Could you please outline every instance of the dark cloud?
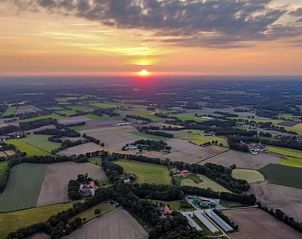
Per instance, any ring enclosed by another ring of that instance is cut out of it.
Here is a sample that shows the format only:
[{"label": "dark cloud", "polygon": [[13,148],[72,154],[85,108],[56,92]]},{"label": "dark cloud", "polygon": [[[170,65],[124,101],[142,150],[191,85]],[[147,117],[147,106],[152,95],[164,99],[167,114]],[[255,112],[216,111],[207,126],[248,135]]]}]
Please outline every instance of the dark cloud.
[{"label": "dark cloud", "polygon": [[87,19],[101,22],[107,25],[118,28],[144,29],[154,31],[156,37],[170,36],[162,41],[182,45],[200,45],[218,47],[234,47],[247,46],[247,42],[258,40],[267,40],[278,39],[282,37],[301,34],[301,25],[295,25],[287,24],[281,25],[276,23],[280,18],[286,14],[294,16],[301,16],[301,9],[288,13],[286,9],[274,9],[268,6],[272,0],[165,0],[13,0],[21,4],[25,1],[30,1],[35,4],[52,12],[57,12],[75,15]]}]

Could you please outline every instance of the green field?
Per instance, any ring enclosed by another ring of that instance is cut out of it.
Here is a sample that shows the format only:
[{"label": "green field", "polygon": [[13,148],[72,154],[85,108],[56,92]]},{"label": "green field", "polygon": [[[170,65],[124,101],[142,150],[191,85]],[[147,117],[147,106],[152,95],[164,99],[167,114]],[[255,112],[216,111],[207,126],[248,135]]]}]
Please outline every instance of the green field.
[{"label": "green field", "polygon": [[0,181],[2,178],[3,174],[7,168],[8,162],[9,161],[4,161],[0,162]]},{"label": "green field", "polygon": [[203,136],[203,132],[198,130],[184,130],[182,131],[178,131],[174,133],[176,138],[186,140],[194,144],[201,145],[205,143],[214,141],[218,141],[218,145],[219,144],[221,143],[223,146],[228,147],[228,143],[226,139],[227,138],[215,136]]},{"label": "green field", "polygon": [[240,168],[232,170],[232,176],[233,178],[246,180],[248,183],[252,183],[265,181],[265,179],[264,177],[259,171],[250,169],[238,169]]},{"label": "green field", "polygon": [[70,109],[76,112],[76,111],[87,112],[92,110],[93,108],[88,106],[82,105],[75,105],[68,107]]},{"label": "green field", "polygon": [[41,156],[50,155],[52,150],[56,149],[61,146],[57,143],[51,142],[47,140],[49,136],[45,135],[35,135],[33,134],[28,136],[25,138],[17,139],[13,139],[6,141],[10,144],[11,144],[15,145],[18,150],[22,152],[26,153],[27,156],[34,156],[36,155]]},{"label": "green field", "polygon": [[282,165],[274,164],[270,164],[261,169],[261,171],[269,183],[280,185],[302,189],[302,182],[301,178],[302,172],[302,168],[292,167]]},{"label": "green field", "polygon": [[2,115],[3,117],[7,117],[12,116],[16,113],[17,109],[17,107],[15,107],[9,106],[6,110]]},{"label": "green field", "polygon": [[51,119],[59,120],[64,118],[64,117],[57,114],[53,113],[54,114],[44,115],[39,116],[26,119],[20,121],[23,122],[29,122],[37,120],[46,119],[53,118]]},{"label": "green field", "polygon": [[213,191],[222,192],[230,192],[229,190],[220,185],[214,181],[203,175],[198,175],[202,181],[201,183],[197,183],[193,181],[193,180],[189,178],[185,178],[181,180],[181,186],[189,186],[203,188],[209,188],[213,190]]},{"label": "green field", "polygon": [[96,209],[100,209],[101,211],[101,215],[107,214],[108,213],[115,209],[112,205],[112,204],[106,202],[102,202],[97,205],[92,207],[87,210],[84,211],[77,215],[73,218],[72,217],[71,221],[77,217],[79,217],[83,219],[85,218],[86,220],[86,222],[95,218],[96,217],[95,212]]},{"label": "green field", "polygon": [[24,227],[26,227],[33,224],[41,222],[45,222],[51,215],[55,215],[61,211],[68,209],[72,207],[72,203],[68,203],[64,204],[61,204],[51,205],[35,208],[20,211],[5,213],[0,213],[0,238],[6,238],[9,232],[12,232]]},{"label": "green field", "polygon": [[297,132],[299,135],[302,135],[302,123],[298,124],[297,124],[287,129],[289,129],[289,130]]},{"label": "green field", "polygon": [[115,108],[119,106],[122,106],[122,104],[115,103],[109,102],[100,102],[92,104],[92,106],[104,109],[113,108]]},{"label": "green field", "polygon": [[126,160],[120,160],[115,162],[117,164],[123,167],[124,171],[127,173],[135,174],[137,177],[137,181],[138,183],[161,184],[171,184],[171,178],[167,167],[160,165],[153,164],[141,162]]},{"label": "green field", "polygon": [[164,122],[165,120],[155,115],[156,114],[152,111],[150,111],[144,108],[138,107],[140,108],[137,108],[133,109],[131,114],[140,116],[151,120],[157,122]]},{"label": "green field", "polygon": [[85,125],[77,125],[79,126],[75,126],[69,127],[72,129],[76,131],[80,131],[89,129],[89,127]]},{"label": "green field", "polygon": [[57,114],[61,116],[65,116],[69,117],[76,114],[76,111],[75,111],[71,109],[64,109],[62,110],[56,111],[56,115]]},{"label": "green field", "polygon": [[282,165],[290,166],[294,167],[298,167],[302,168],[302,151],[300,150],[291,149],[278,147],[270,146],[267,147],[268,152],[275,153],[283,156],[286,159],[284,159],[279,163]]},{"label": "green field", "polygon": [[11,169],[9,180],[6,187],[5,191],[0,195],[0,210],[1,212],[18,210],[28,208],[35,207],[40,191],[41,186],[43,182],[44,176],[46,170],[47,164],[34,164],[24,163],[16,166]]},{"label": "green field", "polygon": [[201,122],[205,121],[201,118],[203,117],[198,117],[191,113],[182,113],[178,114],[173,114],[173,116],[178,118],[179,119],[183,121],[192,120],[197,122]]}]

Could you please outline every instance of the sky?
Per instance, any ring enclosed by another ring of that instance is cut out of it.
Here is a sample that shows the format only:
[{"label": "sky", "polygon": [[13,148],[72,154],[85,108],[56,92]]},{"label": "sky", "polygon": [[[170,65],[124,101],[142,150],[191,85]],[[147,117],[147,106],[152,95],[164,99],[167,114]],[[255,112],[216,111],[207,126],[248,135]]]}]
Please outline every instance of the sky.
[{"label": "sky", "polygon": [[302,76],[302,0],[112,0],[0,0],[0,75],[97,75],[128,76],[145,69],[155,75],[277,75],[293,75]]}]

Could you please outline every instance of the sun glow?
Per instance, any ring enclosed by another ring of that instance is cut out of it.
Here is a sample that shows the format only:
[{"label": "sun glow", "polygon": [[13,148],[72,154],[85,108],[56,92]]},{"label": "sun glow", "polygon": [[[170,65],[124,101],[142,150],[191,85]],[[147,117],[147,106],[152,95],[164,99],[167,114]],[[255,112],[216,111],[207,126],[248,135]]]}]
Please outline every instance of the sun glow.
[{"label": "sun glow", "polygon": [[142,71],[137,72],[137,75],[141,77],[147,77],[151,75],[151,74],[152,73],[145,69],[140,70]]}]

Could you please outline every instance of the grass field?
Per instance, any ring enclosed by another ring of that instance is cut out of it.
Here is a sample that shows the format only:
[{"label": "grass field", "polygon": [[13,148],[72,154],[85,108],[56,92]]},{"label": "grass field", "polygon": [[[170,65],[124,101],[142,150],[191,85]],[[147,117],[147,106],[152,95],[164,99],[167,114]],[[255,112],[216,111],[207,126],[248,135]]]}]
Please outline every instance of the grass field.
[{"label": "grass field", "polygon": [[67,204],[62,204],[50,205],[36,208],[19,211],[15,212],[5,213],[0,213],[0,238],[6,238],[9,232],[12,232],[17,230],[18,229],[37,223],[46,221],[51,215],[54,215],[61,211],[65,210],[72,207],[72,203],[65,203]]},{"label": "grass field", "polygon": [[229,190],[220,185],[214,181],[203,175],[198,175],[202,181],[201,183],[197,183],[192,180],[193,179],[188,178],[182,179],[181,182],[181,186],[188,186],[204,188],[210,188],[214,191],[221,192],[230,192]]},{"label": "grass field", "polygon": [[80,131],[89,129],[89,127],[85,125],[80,125],[71,127],[70,128],[76,131]]},{"label": "grass field", "polygon": [[302,151],[300,150],[291,149],[278,147],[270,146],[267,147],[268,152],[275,153],[281,155],[285,157],[286,158],[279,163],[282,165],[283,165],[295,167],[301,167],[302,169]]},{"label": "grass field", "polygon": [[88,106],[82,105],[74,105],[69,107],[67,107],[74,111],[78,111],[85,112],[92,110],[93,108]]},{"label": "grass field", "polygon": [[44,115],[39,116],[26,119],[21,120],[21,122],[29,122],[37,120],[46,119],[52,118],[53,119],[60,120],[64,118],[64,117],[57,114],[53,113],[54,114]]},{"label": "grass field", "polygon": [[75,111],[71,109],[65,109],[57,111],[56,110],[56,114],[57,114],[61,116],[67,116],[68,117],[73,115],[76,114],[76,111]]},{"label": "grass field", "polygon": [[4,161],[0,162],[0,181],[1,181],[3,174],[7,168],[8,162],[9,161]]},{"label": "grass field", "polygon": [[61,146],[57,143],[51,142],[47,140],[49,136],[45,135],[37,135],[33,134],[31,135],[30,135],[25,138],[8,140],[7,142],[11,144],[15,145],[18,150],[27,154],[27,156],[34,156],[36,155],[41,156],[50,155],[52,150],[53,150]]},{"label": "grass field", "polygon": [[183,121],[192,120],[198,122],[203,122],[203,121],[202,117],[198,117],[191,113],[181,113],[179,114],[174,114],[173,116],[178,118],[179,119]]},{"label": "grass field", "polygon": [[133,109],[133,110],[131,114],[136,115],[149,119],[153,121],[159,122],[163,122],[165,121],[161,118],[155,115],[153,111],[149,111],[144,108],[137,108]]},{"label": "grass field", "polygon": [[176,137],[176,138],[183,139],[198,145],[201,145],[207,142],[218,141],[218,145],[220,143],[222,143],[224,147],[225,145],[227,148],[228,144],[226,138],[222,137],[214,136],[203,136],[203,132],[198,130],[184,130],[175,133]]},{"label": "grass field", "polygon": [[92,106],[104,109],[113,108],[117,107],[118,106],[123,104],[112,103],[110,102],[100,102],[92,104]]},{"label": "grass field", "polygon": [[16,113],[17,109],[17,107],[15,107],[9,106],[6,110],[2,115],[3,117],[7,117],[12,116]]},{"label": "grass field", "polygon": [[40,191],[47,165],[48,164],[30,164],[26,163],[24,164],[20,164],[16,166],[11,169],[10,177],[5,190],[0,196],[0,211],[4,212],[9,211],[18,210],[28,208],[35,207],[39,196]]},{"label": "grass field", "polygon": [[302,182],[301,178],[302,172],[302,168],[292,167],[282,165],[274,164],[270,164],[265,167],[261,169],[261,171],[269,183],[280,185],[297,188],[301,188],[302,190]]},{"label": "grass field", "polygon": [[248,183],[252,183],[265,181],[265,179],[264,177],[259,171],[250,169],[238,169],[240,168],[232,170],[232,176],[233,178],[246,180]]},{"label": "grass field", "polygon": [[167,167],[160,165],[146,163],[134,161],[124,160],[120,160],[115,162],[117,164],[123,167],[125,172],[135,174],[137,177],[137,181],[138,183],[161,184],[171,184],[171,178]]},{"label": "grass field", "polygon": [[289,130],[297,132],[299,135],[302,135],[302,123],[298,124],[297,124],[289,128]]}]

